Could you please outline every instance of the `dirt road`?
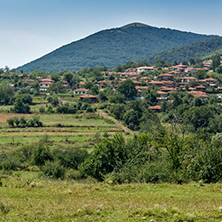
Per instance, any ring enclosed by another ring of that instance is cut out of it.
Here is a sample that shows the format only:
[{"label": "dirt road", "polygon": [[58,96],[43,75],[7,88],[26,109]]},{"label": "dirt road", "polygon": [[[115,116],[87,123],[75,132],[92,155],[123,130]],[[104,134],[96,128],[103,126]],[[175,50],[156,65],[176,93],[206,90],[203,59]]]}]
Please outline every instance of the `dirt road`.
[{"label": "dirt road", "polygon": [[110,116],[106,113],[101,110],[97,110],[98,114],[106,119],[109,119],[113,121],[114,123],[115,121],[116,126],[121,129],[125,132],[127,132],[131,134],[132,136],[134,133],[134,132],[125,126],[120,122],[114,118],[115,117]]}]

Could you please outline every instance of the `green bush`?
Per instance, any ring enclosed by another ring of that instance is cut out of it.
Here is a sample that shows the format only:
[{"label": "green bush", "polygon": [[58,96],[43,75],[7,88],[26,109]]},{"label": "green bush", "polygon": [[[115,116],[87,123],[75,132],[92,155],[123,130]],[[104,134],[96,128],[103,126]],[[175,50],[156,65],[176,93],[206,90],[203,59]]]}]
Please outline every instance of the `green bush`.
[{"label": "green bush", "polygon": [[12,155],[10,155],[2,154],[0,157],[0,169],[8,171],[11,170],[19,170],[17,169],[22,168],[21,163],[19,159]]},{"label": "green bush", "polygon": [[51,162],[52,161],[47,161],[43,167],[42,166],[42,171],[43,175],[44,175],[50,178],[55,179],[64,179],[66,170],[65,169],[60,163],[59,161]]},{"label": "green bush", "polygon": [[66,171],[65,177],[66,179],[70,179],[77,180],[82,178],[82,176],[80,172],[81,171],[73,170],[75,169],[70,169]]},{"label": "green bush", "polygon": [[33,164],[34,164],[38,166],[42,166],[47,162],[45,161],[51,160],[53,159],[52,155],[48,147],[44,145],[41,142],[38,146],[33,149],[32,158]]},{"label": "green bush", "polygon": [[66,168],[78,169],[78,166],[86,160],[89,156],[88,151],[84,149],[69,149],[64,151],[59,149],[57,149],[51,154],[53,155],[53,159],[58,160],[60,161],[61,165],[62,165]]},{"label": "green bush", "polygon": [[196,181],[201,180],[208,183],[213,182],[217,182],[222,180],[222,146],[218,147],[213,145],[205,145],[197,154],[190,165],[188,171],[192,180]]}]

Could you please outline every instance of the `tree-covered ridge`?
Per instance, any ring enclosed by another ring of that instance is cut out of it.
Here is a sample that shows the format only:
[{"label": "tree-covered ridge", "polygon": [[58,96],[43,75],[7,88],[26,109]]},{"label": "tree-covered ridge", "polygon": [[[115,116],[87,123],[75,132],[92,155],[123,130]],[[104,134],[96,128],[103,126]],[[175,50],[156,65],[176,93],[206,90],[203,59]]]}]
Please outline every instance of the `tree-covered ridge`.
[{"label": "tree-covered ridge", "polygon": [[147,63],[153,64],[157,61],[156,60],[160,58],[167,62],[173,62],[171,61],[178,62],[187,61],[194,57],[202,57],[211,58],[213,54],[218,53],[220,54],[222,49],[222,38],[220,37],[218,38],[212,39],[199,42],[191,44],[177,48],[170,49],[150,56],[149,57],[144,59]]},{"label": "tree-covered ridge", "polygon": [[78,41],[73,42],[58,49],[32,62],[18,68],[17,71],[22,69],[26,72],[31,72],[36,69],[43,71],[52,72],[68,70],[79,70],[85,67],[106,66],[109,68],[113,68],[117,65],[126,63],[128,61],[134,61],[162,51],[209,39],[215,38],[217,36],[210,36],[197,34],[175,30],[148,26],[137,27],[133,26],[129,26],[127,27],[105,30],[96,33]]}]

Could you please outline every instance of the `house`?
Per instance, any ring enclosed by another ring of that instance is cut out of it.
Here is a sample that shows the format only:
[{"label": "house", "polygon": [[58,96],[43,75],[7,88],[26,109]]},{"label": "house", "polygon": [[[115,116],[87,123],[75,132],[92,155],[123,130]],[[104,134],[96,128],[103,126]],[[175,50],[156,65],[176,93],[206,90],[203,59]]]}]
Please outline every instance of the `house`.
[{"label": "house", "polygon": [[40,91],[48,91],[48,89],[49,89],[51,84],[53,83],[51,82],[40,82]]},{"label": "house", "polygon": [[164,83],[160,81],[156,81],[152,80],[151,82],[148,82],[148,85],[155,85],[160,86],[164,85]]},{"label": "house", "polygon": [[159,77],[163,80],[169,81],[167,80],[173,80],[174,79],[174,75],[173,74],[165,73],[166,74],[161,74],[157,77]]},{"label": "house", "polygon": [[138,90],[147,90],[148,88],[148,86],[136,86],[135,88]]},{"label": "house", "polygon": [[96,96],[94,96],[89,94],[85,94],[87,95],[83,95],[79,97],[81,101],[82,100],[87,99],[91,101],[92,102],[97,102],[98,101],[98,97]]},{"label": "house", "polygon": [[135,80],[131,81],[137,86],[141,86],[143,84],[140,82]]},{"label": "house", "polygon": [[206,89],[207,88],[201,85],[200,86],[196,86],[196,90],[201,91],[205,91]]},{"label": "house", "polygon": [[102,88],[106,88],[107,86],[111,86],[112,85],[112,81],[111,80],[107,81],[109,80],[100,80],[102,81],[98,81],[97,84]]},{"label": "house", "polygon": [[161,106],[157,105],[155,106],[151,106],[147,109],[153,110],[159,112],[161,110]]},{"label": "house", "polygon": [[203,66],[206,68],[210,67],[212,64],[212,62],[203,62]]},{"label": "house", "polygon": [[53,80],[49,79],[40,79],[41,82],[51,82],[52,84]]},{"label": "house", "polygon": [[87,94],[89,90],[84,88],[77,88],[79,89],[75,89],[73,92],[73,94],[79,94],[83,95]]},{"label": "house", "polygon": [[193,95],[195,97],[203,98],[207,98],[208,100],[209,96],[204,92],[198,91],[189,91],[188,93]]},{"label": "house", "polygon": [[139,73],[144,72],[154,72],[152,71],[157,70],[153,67],[139,67],[137,69],[136,67],[136,71]]},{"label": "house", "polygon": [[169,68],[171,68],[171,69],[176,71],[183,72],[184,72],[184,70],[188,67],[185,65],[177,65]]},{"label": "house", "polygon": [[123,76],[131,78],[136,77],[138,77],[138,73],[134,72],[126,72],[122,73]]},{"label": "house", "polygon": [[163,86],[164,87],[160,87],[160,90],[164,92],[168,92],[169,93],[177,91],[176,88],[169,87]]},{"label": "house", "polygon": [[194,77],[178,77],[174,79],[178,79],[181,81],[179,82],[184,82],[188,83],[192,81],[195,81],[197,79]]},{"label": "house", "polygon": [[161,102],[165,100],[165,101],[168,100],[169,96],[168,98],[168,93],[164,92],[160,90],[158,92],[157,90],[157,95],[158,93],[159,97],[157,97],[158,102]]}]

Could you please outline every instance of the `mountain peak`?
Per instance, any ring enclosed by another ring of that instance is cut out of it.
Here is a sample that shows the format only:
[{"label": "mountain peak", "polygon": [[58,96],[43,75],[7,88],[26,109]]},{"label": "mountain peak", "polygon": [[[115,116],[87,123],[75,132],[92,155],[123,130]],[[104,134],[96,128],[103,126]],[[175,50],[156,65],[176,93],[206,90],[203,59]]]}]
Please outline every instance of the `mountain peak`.
[{"label": "mountain peak", "polygon": [[138,27],[149,27],[151,26],[141,23],[137,22],[133,22],[135,23],[132,23],[125,25],[119,28],[126,29],[124,28]]}]

